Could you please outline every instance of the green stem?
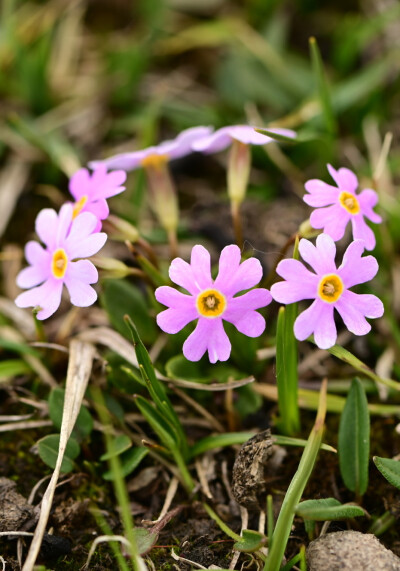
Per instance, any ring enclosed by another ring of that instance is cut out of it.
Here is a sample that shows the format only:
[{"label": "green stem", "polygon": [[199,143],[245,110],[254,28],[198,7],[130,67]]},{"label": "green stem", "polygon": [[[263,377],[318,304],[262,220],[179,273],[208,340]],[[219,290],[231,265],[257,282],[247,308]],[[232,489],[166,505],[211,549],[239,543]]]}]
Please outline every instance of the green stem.
[{"label": "green stem", "polygon": [[315,423],[300,461],[298,469],[291,482],[284,499],[275,528],[266,563],[264,567],[264,571],[279,571],[290,533],[295,513],[295,509],[301,498],[302,494],[312,472],[322,440],[326,410],[326,402],[327,380],[324,380],[321,389],[319,406]]}]

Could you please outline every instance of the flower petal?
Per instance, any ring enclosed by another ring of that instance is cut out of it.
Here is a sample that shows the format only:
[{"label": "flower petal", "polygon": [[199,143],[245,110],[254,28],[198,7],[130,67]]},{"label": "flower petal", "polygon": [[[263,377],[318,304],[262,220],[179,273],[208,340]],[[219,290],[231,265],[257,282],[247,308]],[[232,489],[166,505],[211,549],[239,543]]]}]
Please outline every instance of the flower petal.
[{"label": "flower petal", "polygon": [[366,321],[365,317],[372,318],[377,318],[383,316],[384,308],[382,302],[376,296],[369,294],[356,294],[350,291],[345,291],[335,305],[347,328],[353,333],[357,335],[364,335],[370,331],[371,325]]},{"label": "flower petal", "polygon": [[192,249],[191,257],[191,261],[190,263],[193,274],[194,281],[196,286],[199,290],[203,290],[212,287],[211,268],[211,260],[209,252],[201,245],[195,245]]},{"label": "flower petal", "polygon": [[71,303],[76,306],[81,307],[87,307],[93,304],[97,298],[97,293],[89,284],[98,282],[98,272],[92,263],[87,260],[80,260],[77,262],[71,262],[68,267],[66,274],[64,278],[64,282],[69,292]]},{"label": "flower petal", "polygon": [[61,207],[59,212],[57,225],[56,232],[56,239],[55,243],[57,247],[64,247],[64,243],[71,227],[73,216],[73,208],[71,203],[66,203]]},{"label": "flower petal", "polygon": [[192,143],[192,148],[194,151],[203,152],[208,154],[215,153],[219,152],[227,148],[232,143],[232,139],[229,132],[229,127],[224,127],[209,135],[201,138],[197,140]]},{"label": "flower petal", "polygon": [[83,258],[93,255],[99,251],[107,240],[107,235],[104,233],[92,233],[98,224],[98,220],[91,212],[83,212],[76,217],[72,223],[70,232],[65,241],[65,247],[69,255],[70,259]]},{"label": "flower petal", "polygon": [[305,183],[305,188],[310,194],[303,195],[303,199],[305,203],[312,207],[321,207],[337,203],[340,192],[338,188],[332,186],[320,180],[316,179],[312,179]]},{"label": "flower petal", "polygon": [[226,310],[223,315],[223,319],[228,319],[228,316],[235,313],[244,313],[248,311],[262,308],[268,305],[272,300],[271,292],[264,288],[256,288],[242,295],[235,297],[229,299]]},{"label": "flower petal", "polygon": [[194,330],[186,340],[183,346],[183,353],[186,358],[191,361],[199,361],[207,350],[208,342],[213,328],[215,324],[216,319],[212,319],[200,318]]},{"label": "flower petal", "polygon": [[35,229],[36,233],[41,241],[51,250],[55,249],[58,221],[58,217],[55,210],[46,208],[41,210],[38,214],[35,223]]},{"label": "flower petal", "polygon": [[251,288],[258,284],[262,278],[263,272],[260,261],[256,258],[252,257],[241,263],[239,267],[237,267],[228,280],[225,283],[223,276],[218,275],[217,279],[215,281],[214,286],[219,289],[227,296],[233,295],[243,290],[246,290]]},{"label": "flower petal", "polygon": [[159,313],[156,318],[158,326],[165,332],[169,334],[174,334],[178,332],[183,328],[189,323],[198,317],[198,313],[194,307],[190,309],[182,311],[173,307]]},{"label": "flower petal", "polygon": [[351,222],[352,222],[353,236],[355,240],[363,240],[365,244],[365,248],[370,251],[374,249],[376,244],[375,234],[372,230],[366,223],[361,213],[357,215],[352,217]]},{"label": "flower petal", "polygon": [[125,190],[125,186],[121,186],[125,181],[127,176],[125,170],[118,170],[108,173],[106,167],[102,164],[92,173],[90,195],[91,198],[95,200],[109,198],[118,194]]},{"label": "flower petal", "polygon": [[300,314],[295,321],[294,328],[295,337],[299,340],[305,340],[314,332],[314,339],[318,347],[325,349],[329,348],[335,344],[337,336],[336,328],[333,315],[334,310],[334,306],[323,302],[318,299],[313,302],[311,306]]},{"label": "flower petal", "polygon": [[346,226],[351,216],[347,211],[338,204],[336,204],[324,208],[320,208],[312,212],[310,216],[310,223],[315,228],[323,228],[324,233],[328,234],[335,241],[340,240],[344,235]]},{"label": "flower petal", "polygon": [[382,223],[382,217],[373,211],[374,206],[378,203],[378,196],[376,192],[371,189],[364,189],[357,198],[360,204],[363,215],[373,222],[376,223]]},{"label": "flower petal", "polygon": [[15,304],[19,307],[23,308],[28,307],[36,307],[38,306],[42,308],[37,315],[37,319],[42,320],[48,318],[57,310],[60,304],[63,284],[63,280],[57,280],[51,278],[39,286],[24,292],[15,299]]},{"label": "flower petal", "polygon": [[305,239],[300,240],[299,249],[300,254],[306,263],[308,263],[318,275],[335,272],[336,270],[335,260],[336,248],[334,241],[328,234],[320,234],[317,238],[315,247],[309,240]]},{"label": "flower petal", "polygon": [[29,266],[21,270],[17,276],[16,281],[18,287],[23,288],[30,288],[34,287],[38,285],[49,278],[51,273],[50,264],[44,264],[40,265]]},{"label": "flower petal", "polygon": [[283,281],[275,283],[271,287],[271,294],[274,300],[280,303],[287,304],[295,303],[296,302],[307,299],[315,299],[317,294],[317,286],[309,284],[303,284],[300,280],[296,282],[292,281]]},{"label": "flower petal", "polygon": [[88,190],[90,187],[90,175],[89,171],[85,168],[81,168],[72,175],[69,182],[69,190],[71,194],[77,202],[82,196],[88,195]]},{"label": "flower petal", "polygon": [[196,307],[196,300],[194,296],[190,296],[182,293],[171,287],[167,286],[161,286],[155,290],[155,296],[158,302],[168,307],[170,307],[184,311],[189,310]]},{"label": "flower petal", "polygon": [[327,167],[330,174],[340,189],[353,193],[354,193],[358,187],[358,180],[355,174],[350,170],[346,168],[341,168],[336,171],[332,166],[328,164]]},{"label": "flower petal", "polygon": [[[87,202],[82,209],[82,213],[87,212],[92,213],[99,220],[104,220],[108,217],[109,213],[109,208],[107,203],[105,199],[100,199],[93,202]],[[93,231],[97,231],[97,225]]]},{"label": "flower petal", "polygon": [[239,313],[231,314],[228,319],[225,313],[223,318],[233,324],[239,332],[244,334],[250,337],[258,337],[264,332],[266,324],[264,317],[256,311],[248,311],[244,313],[243,312]]},{"label": "flower petal", "polygon": [[171,263],[169,270],[169,276],[171,281],[183,288],[193,295],[197,295],[200,291],[200,288],[196,285],[191,265],[182,259],[180,258],[175,258]]},{"label": "flower petal", "polygon": [[88,260],[79,260],[75,262],[70,261],[67,267],[67,270],[64,277],[64,280],[67,286],[67,282],[71,280],[79,280],[85,283],[90,284],[96,283],[98,280],[98,272],[96,268],[93,263]]},{"label": "flower petal", "polygon": [[347,289],[355,285],[369,281],[375,276],[379,268],[377,261],[373,256],[362,257],[366,243],[362,240],[356,240],[348,246],[343,257],[343,262],[337,271]]},{"label": "flower petal", "polygon": [[50,257],[50,253],[46,250],[36,241],[30,241],[25,245],[25,249],[24,251],[26,259],[30,265],[48,264]]},{"label": "flower petal", "polygon": [[319,281],[319,277],[315,274],[309,271],[300,261],[293,259],[285,259],[279,263],[276,269],[277,274],[279,275],[289,282],[294,282],[294,284],[299,290],[299,285],[302,284],[300,288],[305,295],[302,299],[306,299],[315,297],[317,288]]}]

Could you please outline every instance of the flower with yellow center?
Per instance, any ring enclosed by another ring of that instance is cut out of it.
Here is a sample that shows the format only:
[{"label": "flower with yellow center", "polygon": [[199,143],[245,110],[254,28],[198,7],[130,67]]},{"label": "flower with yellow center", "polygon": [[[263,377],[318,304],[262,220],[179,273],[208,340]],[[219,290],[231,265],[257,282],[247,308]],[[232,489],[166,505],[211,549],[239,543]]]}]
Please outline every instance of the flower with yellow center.
[{"label": "flower with yellow center", "polygon": [[88,197],[87,195],[83,195],[79,200],[74,203],[73,208],[73,219],[74,219],[79,215],[82,210],[84,206],[87,202],[88,201]]},{"label": "flower with yellow center", "polygon": [[340,203],[346,211],[353,215],[358,214],[360,211],[360,206],[358,201],[356,197],[352,194],[348,192],[344,191],[342,191],[339,196],[339,201]]},{"label": "flower with yellow center", "polygon": [[334,303],[339,299],[342,294],[344,289],[344,285],[341,279],[338,275],[334,274],[328,274],[321,279],[318,286],[318,294],[321,299],[326,302],[330,303]]},{"label": "flower with yellow center", "polygon": [[196,302],[196,306],[198,311],[200,315],[209,318],[213,318],[221,316],[224,312],[226,308],[226,298],[220,291],[213,289],[208,289],[201,292],[197,297]]},{"label": "flower with yellow center", "polygon": [[68,263],[68,258],[66,253],[63,248],[58,248],[53,254],[52,259],[52,263],[51,267],[52,269],[52,273],[55,278],[59,279],[63,278],[67,269]]}]

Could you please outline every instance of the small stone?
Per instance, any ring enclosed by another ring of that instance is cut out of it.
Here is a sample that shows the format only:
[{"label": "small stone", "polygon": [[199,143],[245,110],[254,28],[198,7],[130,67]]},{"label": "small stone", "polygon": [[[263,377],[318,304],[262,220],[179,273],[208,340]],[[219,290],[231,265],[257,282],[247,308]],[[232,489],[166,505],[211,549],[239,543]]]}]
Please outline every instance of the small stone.
[{"label": "small stone", "polygon": [[35,523],[37,519],[37,515],[34,508],[22,495],[17,492],[17,486],[15,482],[1,476],[0,481],[0,532],[11,531],[17,531],[30,529]]},{"label": "small stone", "polygon": [[308,571],[400,571],[400,558],[396,556],[393,552],[385,548],[373,534],[365,534],[355,531],[341,531],[320,536],[319,538],[311,542],[306,551],[307,567]]}]

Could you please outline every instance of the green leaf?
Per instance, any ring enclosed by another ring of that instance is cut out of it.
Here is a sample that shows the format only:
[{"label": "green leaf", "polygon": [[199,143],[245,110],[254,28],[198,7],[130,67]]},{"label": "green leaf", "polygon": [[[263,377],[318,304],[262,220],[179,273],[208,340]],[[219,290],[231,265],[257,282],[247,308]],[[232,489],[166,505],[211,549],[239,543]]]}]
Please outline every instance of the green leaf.
[{"label": "green leaf", "polygon": [[361,507],[354,505],[344,505],[334,498],[325,498],[327,499],[309,500],[301,502],[296,508],[296,514],[303,518],[318,521],[339,520],[362,516],[366,514]]},{"label": "green leaf", "polygon": [[150,313],[149,306],[143,294],[138,288],[127,281],[122,279],[117,280],[109,279],[104,282],[103,292],[100,297],[101,303],[106,310],[111,323],[118,332],[125,337],[129,337],[124,320],[124,315],[127,313],[135,316],[135,323],[141,337],[145,343],[153,343],[156,337],[157,333],[155,322]]},{"label": "green leaf", "polygon": [[159,534],[151,531],[145,528],[135,527],[133,531],[136,543],[137,548],[140,555],[144,555],[150,551],[153,547],[157,541]]},{"label": "green leaf", "polygon": [[319,94],[320,101],[328,132],[332,134],[336,134],[337,128],[335,117],[333,111],[329,88],[326,77],[320,52],[315,38],[311,37],[309,41],[311,53],[311,58],[315,77]]},{"label": "green leaf", "polygon": [[338,449],[340,470],[344,482],[348,489],[354,492],[358,495],[363,495],[367,489],[368,481],[368,463],[370,440],[370,423],[367,399],[362,385],[359,379],[354,379],[351,386],[340,420],[338,440]]},{"label": "green leaf", "polygon": [[286,136],[282,134],[277,133],[266,128],[255,128],[255,131],[259,133],[267,136],[279,142],[288,143],[294,144],[298,142],[298,141],[297,137],[292,137]]},{"label": "green leaf", "polygon": [[[61,429],[63,411],[65,392],[65,390],[60,388],[54,388],[51,392],[48,401],[50,418],[57,429]],[[86,437],[93,431],[93,419],[88,409],[82,404],[73,430],[73,434],[78,440]]]},{"label": "green leaf", "polygon": [[3,360],[0,364],[0,382],[16,376],[27,374],[33,370],[23,361],[18,359],[10,359],[8,360]]},{"label": "green leaf", "polygon": [[201,383],[207,383],[214,377],[210,371],[207,373],[203,362],[193,362],[188,360],[181,354],[173,357],[168,360],[165,366],[167,376],[173,379],[183,379],[187,381],[191,381]]},{"label": "green leaf", "polygon": [[[279,309],[276,339],[276,372],[278,395],[278,401],[280,417],[279,422],[279,426],[286,435],[292,435],[300,431],[300,420],[298,402],[298,372],[297,368],[298,360],[298,350],[297,341],[294,335],[294,323],[297,317],[297,304],[293,303]],[[298,259],[298,239],[296,241],[293,255],[294,259]]]},{"label": "green leaf", "polygon": [[396,460],[392,459],[385,458],[374,456],[373,460],[375,464],[378,469],[388,482],[400,490],[400,462]]},{"label": "green leaf", "polygon": [[327,350],[332,354],[344,362],[349,364],[355,369],[364,375],[379,383],[381,383],[398,391],[400,390],[400,383],[397,382],[390,379],[383,378],[379,376],[359,359],[346,349],[338,345],[334,345],[334,346]]},{"label": "green leaf", "polygon": [[106,450],[108,451],[102,455],[101,454],[100,460],[104,461],[114,456],[118,456],[127,450],[132,446],[132,441],[126,434],[122,434],[117,436],[111,440],[110,450]]},{"label": "green leaf", "polygon": [[[133,447],[121,455],[120,459],[121,467],[121,473],[123,477],[125,477],[132,473],[139,465],[141,462],[147,455],[149,451],[146,447]],[[103,478],[108,481],[114,480],[114,476],[112,470],[109,470],[103,473]]]},{"label": "green leaf", "polygon": [[260,549],[266,543],[266,538],[263,534],[253,530],[244,529],[242,532],[242,536],[240,541],[235,542],[233,548],[238,551],[249,553],[254,552]]},{"label": "green leaf", "polygon": [[162,416],[158,410],[142,397],[136,395],[135,400],[136,404],[148,423],[157,434],[164,446],[169,450],[178,446],[177,436],[173,429],[166,419]]},{"label": "green leaf", "polygon": [[[39,455],[43,462],[51,468],[54,469],[56,465],[58,454],[60,438],[59,434],[54,434],[46,436],[38,441],[37,443]],[[70,472],[74,469],[74,464],[73,460],[80,454],[80,447],[77,441],[71,436],[67,444],[61,467],[61,472],[66,473]]]}]

